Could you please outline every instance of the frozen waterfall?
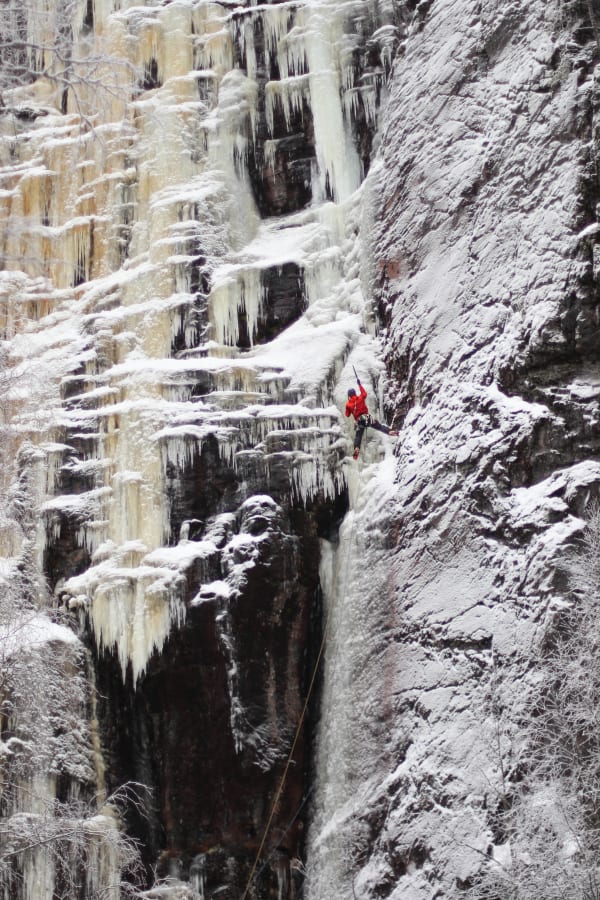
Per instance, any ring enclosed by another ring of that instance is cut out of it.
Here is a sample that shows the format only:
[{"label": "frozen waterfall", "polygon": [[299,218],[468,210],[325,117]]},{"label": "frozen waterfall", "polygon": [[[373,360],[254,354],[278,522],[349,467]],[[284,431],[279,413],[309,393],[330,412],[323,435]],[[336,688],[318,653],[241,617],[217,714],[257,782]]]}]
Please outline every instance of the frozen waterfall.
[{"label": "frozen waterfall", "polygon": [[[381,398],[381,360],[370,290],[372,274],[370,169],[393,56],[403,30],[394,3],[329,0],[242,5],[194,0],[136,3],[99,0],[74,4],[65,23],[31,0],[20,17],[5,20],[24,36],[32,78],[3,92],[5,111],[0,118],[1,206],[5,229],[0,287],[2,337],[15,367],[23,362],[61,388],[42,423],[24,412],[14,422],[45,458],[49,481],[39,500],[44,524],[37,534],[37,559],[45,568],[58,602],[91,628],[99,660],[115,659],[133,699],[119,700],[115,683],[101,687],[110,703],[135,703],[151,663],[176,645],[177,635],[215,606],[214,629],[223,664],[235,756],[249,755],[268,774],[280,761],[299,703],[294,680],[302,677],[302,646],[293,647],[287,688],[266,698],[264,723],[248,703],[233,618],[255,569],[268,569],[272,543],[278,540],[299,566],[294,509],[306,510],[300,532],[327,531],[348,492],[365,502],[349,452],[351,429],[340,414],[355,365],[369,391],[374,413]],[[365,472],[391,449],[381,437],[365,447]],[[338,565],[357,535],[346,522],[332,566]],[[341,648],[337,632],[328,652],[328,674]],[[326,601],[338,616],[342,595],[332,588]],[[319,817],[333,815],[328,787]],[[68,41],[69,69],[62,70],[62,41]],[[282,898],[290,891],[287,866],[279,891]],[[290,636],[306,634],[310,612]],[[334,553],[324,536],[324,558]],[[314,572],[306,596],[317,590]],[[279,678],[274,660],[268,677]]]}]

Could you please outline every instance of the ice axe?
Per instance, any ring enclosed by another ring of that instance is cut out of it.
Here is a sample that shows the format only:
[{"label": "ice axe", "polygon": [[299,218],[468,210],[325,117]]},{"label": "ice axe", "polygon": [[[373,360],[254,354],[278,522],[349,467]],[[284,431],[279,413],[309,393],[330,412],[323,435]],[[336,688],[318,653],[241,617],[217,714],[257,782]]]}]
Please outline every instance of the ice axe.
[{"label": "ice axe", "polygon": [[360,386],[360,382],[361,383],[355,368],[353,364],[352,366],[356,379],[357,382]]}]

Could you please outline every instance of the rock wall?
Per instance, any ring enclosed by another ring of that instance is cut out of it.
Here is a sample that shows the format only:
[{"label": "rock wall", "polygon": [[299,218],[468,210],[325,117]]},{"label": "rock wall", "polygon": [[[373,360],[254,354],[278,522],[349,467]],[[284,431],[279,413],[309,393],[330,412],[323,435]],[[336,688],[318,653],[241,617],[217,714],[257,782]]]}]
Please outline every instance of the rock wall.
[{"label": "rock wall", "polygon": [[[212,531],[212,556],[194,576],[193,597],[184,625],[172,632],[161,653],[153,656],[143,676],[133,685],[130,676],[124,683],[115,657],[105,652],[97,660],[100,718],[108,752],[108,766],[113,780],[143,783],[152,793],[147,820],[133,823],[143,833],[146,860],[158,867],[158,874],[201,882],[207,892],[221,885],[227,870],[230,888],[241,895],[287,755],[294,725],[299,721],[305,680],[305,652],[310,643],[311,617],[316,618],[318,607],[318,548],[312,520],[301,512],[286,516],[269,496],[254,497],[242,505],[239,513],[222,515]],[[277,846],[276,858],[258,880],[263,893],[274,879],[287,881],[290,860],[302,854],[302,816],[296,816],[305,792],[306,749],[302,738],[297,745],[293,768],[275,818],[270,844]],[[214,578],[206,574],[212,566]]]},{"label": "rock wall", "polygon": [[479,870],[494,859],[501,865],[510,859],[510,843],[493,825],[507,784],[518,779],[524,709],[537,681],[535,657],[550,624],[570,597],[560,562],[581,531],[585,505],[598,496],[598,302],[596,254],[598,180],[596,134],[598,41],[596,4],[435,2],[417,3],[401,57],[396,60],[377,176],[376,294],[385,331],[388,407],[403,424],[396,470],[370,473],[369,498],[361,496],[342,532],[342,560],[361,559],[348,576],[364,584],[363,594],[333,592],[343,611],[335,612],[336,650],[328,661],[325,692],[327,722],[320,739],[317,809],[309,843],[311,900],[343,896],[411,898],[465,897]]}]

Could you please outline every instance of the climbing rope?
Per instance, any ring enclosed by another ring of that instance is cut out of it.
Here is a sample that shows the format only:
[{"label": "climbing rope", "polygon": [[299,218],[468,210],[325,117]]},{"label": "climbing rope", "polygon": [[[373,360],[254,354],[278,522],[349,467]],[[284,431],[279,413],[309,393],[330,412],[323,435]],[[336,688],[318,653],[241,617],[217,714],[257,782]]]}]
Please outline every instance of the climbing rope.
[{"label": "climbing rope", "polygon": [[291,748],[285,766],[271,809],[269,817],[264,830],[263,836],[251,869],[246,887],[242,896],[241,900],[245,900],[254,878],[259,861],[282,793],[306,714],[316,679],[318,669],[324,650],[330,615],[330,611],[328,611],[322,639],[303,708],[298,723]]},{"label": "climbing rope", "polygon": [[[289,821],[285,828],[282,832],[279,841],[283,840],[297,819],[305,805],[308,801],[313,791],[313,787],[311,786],[304,796],[300,804]],[[269,855],[264,858],[260,867],[254,877],[258,878],[266,868],[270,861],[277,851],[277,847],[274,847],[269,854]]]},{"label": "climbing rope", "polygon": [[[270,812],[257,853],[254,860],[243,895],[240,900],[246,900],[249,891],[255,876],[258,864],[281,796],[307,711],[310,700],[314,687],[320,663],[324,652],[332,610],[332,606],[330,602],[325,621],[322,638],[303,707],[286,763]],[[336,566],[331,593],[331,597],[335,596],[337,585],[337,574],[340,569],[345,572],[345,559],[344,566]],[[354,517],[346,546],[350,547],[354,531]]]}]

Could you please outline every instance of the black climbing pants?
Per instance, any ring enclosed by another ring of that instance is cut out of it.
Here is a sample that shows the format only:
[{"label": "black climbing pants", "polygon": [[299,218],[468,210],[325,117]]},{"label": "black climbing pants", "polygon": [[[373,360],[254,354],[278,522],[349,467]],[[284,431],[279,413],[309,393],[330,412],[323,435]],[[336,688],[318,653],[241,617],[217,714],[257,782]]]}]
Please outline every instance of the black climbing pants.
[{"label": "black climbing pants", "polygon": [[367,427],[369,427],[388,435],[391,429],[386,425],[381,423],[370,415],[361,415],[356,422],[356,428],[354,440],[354,449],[360,449],[361,444],[364,432]]}]

